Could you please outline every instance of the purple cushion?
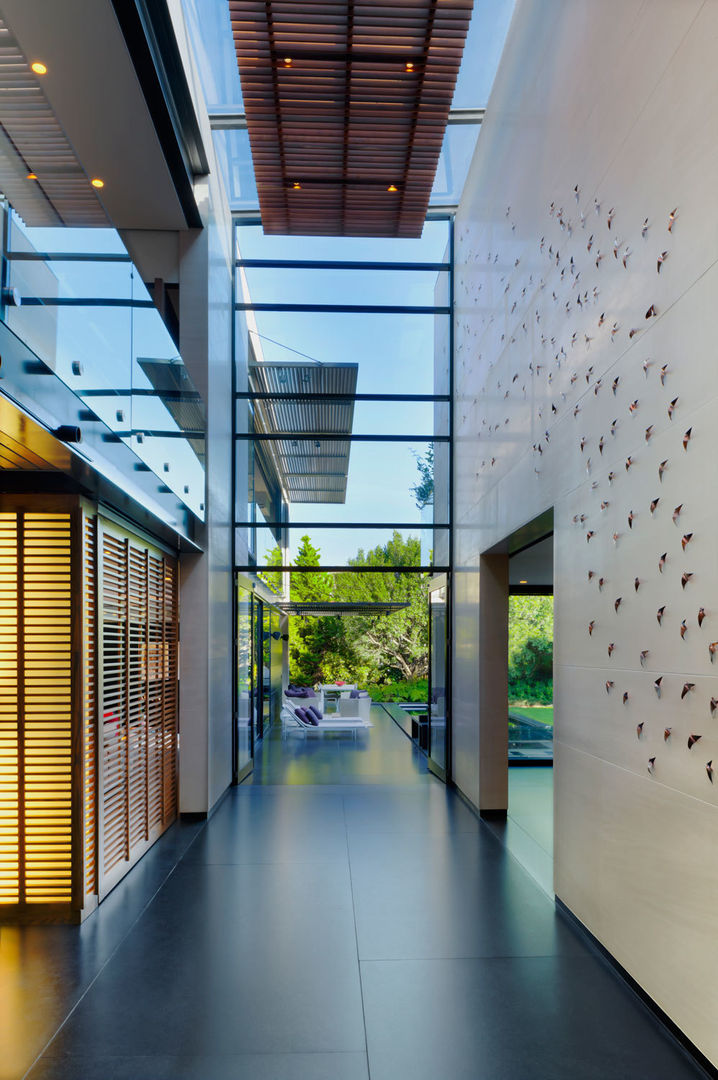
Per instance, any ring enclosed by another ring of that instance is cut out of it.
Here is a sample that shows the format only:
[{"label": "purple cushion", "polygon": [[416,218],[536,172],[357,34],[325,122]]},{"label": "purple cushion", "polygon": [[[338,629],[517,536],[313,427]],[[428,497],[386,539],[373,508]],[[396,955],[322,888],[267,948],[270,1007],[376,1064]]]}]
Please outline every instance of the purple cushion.
[{"label": "purple cushion", "polygon": [[309,696],[306,690],[302,688],[297,688],[290,690],[289,688],[285,691],[285,695],[290,698],[305,698]]},{"label": "purple cushion", "polygon": [[360,698],[364,698],[369,697],[369,693],[364,690],[355,689],[350,692],[350,698],[355,699]]},{"label": "purple cushion", "polygon": [[351,690],[350,695],[349,695],[351,699],[355,699],[359,697],[359,691],[358,689],[355,689]]},{"label": "purple cushion", "polygon": [[310,722],[308,718],[307,709],[299,707],[295,709],[295,715],[302,723],[306,724]]},{"label": "purple cushion", "polygon": [[312,715],[315,719],[316,722],[323,719],[323,713],[311,704],[306,710],[308,714]]},{"label": "purple cushion", "polygon": [[316,698],[316,696],[315,691],[311,688],[305,688],[305,696],[308,698]]}]

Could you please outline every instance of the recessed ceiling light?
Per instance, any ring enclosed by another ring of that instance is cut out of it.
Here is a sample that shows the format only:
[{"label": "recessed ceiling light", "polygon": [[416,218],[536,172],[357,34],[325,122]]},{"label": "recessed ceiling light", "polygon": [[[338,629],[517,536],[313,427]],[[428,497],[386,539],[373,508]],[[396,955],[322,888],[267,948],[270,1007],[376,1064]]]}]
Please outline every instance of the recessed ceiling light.
[{"label": "recessed ceiling light", "polygon": [[414,69],[414,63],[409,61],[408,60],[405,64],[405,70],[408,72],[412,72]]},{"label": "recessed ceiling light", "polygon": [[104,187],[104,181],[99,178],[94,178],[90,180],[91,185],[97,189],[100,189]]},{"label": "recessed ceiling light", "polygon": [[287,67],[291,67],[293,62],[291,57],[285,57],[283,61],[284,66]]},{"label": "recessed ceiling light", "polygon": [[38,75],[45,75],[47,72],[47,66],[43,63],[39,61],[36,61],[31,63],[31,68],[34,73]]},{"label": "recessed ceiling light", "polygon": [[294,181],[292,186],[294,190],[301,190],[301,185],[298,181]]},{"label": "recessed ceiling light", "polygon": [[527,580],[523,579],[518,582],[522,585],[527,584]]},{"label": "recessed ceiling light", "polygon": [[38,179],[36,174],[32,172],[31,172],[27,174],[27,179],[30,180],[36,180]]},{"label": "recessed ceiling light", "polygon": [[398,189],[396,185],[392,183],[388,186],[387,191],[390,192],[394,193],[398,192]]}]

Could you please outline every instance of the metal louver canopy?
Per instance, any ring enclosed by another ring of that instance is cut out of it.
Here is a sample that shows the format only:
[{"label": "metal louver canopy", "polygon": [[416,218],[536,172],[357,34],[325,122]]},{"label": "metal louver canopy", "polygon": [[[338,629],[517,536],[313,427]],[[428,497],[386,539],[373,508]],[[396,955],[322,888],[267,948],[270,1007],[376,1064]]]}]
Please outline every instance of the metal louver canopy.
[{"label": "metal louver canopy", "polygon": [[[273,438],[264,444],[265,453],[271,462],[288,501],[292,503],[345,503],[351,441],[346,438],[352,431],[358,367],[356,363],[332,364],[304,363],[256,363],[249,366],[249,385],[251,391],[264,394],[303,395],[291,401],[281,397],[256,400],[254,404],[254,433],[285,437]],[[346,395],[346,401],[321,400],[323,394]]]},{"label": "metal louver canopy", "polygon": [[421,236],[474,0],[337,0],[266,0],[228,0],[263,224],[265,233],[407,237]]},{"label": "metal louver canopy", "polygon": [[410,606],[408,602],[372,602],[326,601],[328,602],[282,603],[277,604],[284,614],[291,615],[322,617],[344,615],[361,615],[372,616],[393,614]]}]

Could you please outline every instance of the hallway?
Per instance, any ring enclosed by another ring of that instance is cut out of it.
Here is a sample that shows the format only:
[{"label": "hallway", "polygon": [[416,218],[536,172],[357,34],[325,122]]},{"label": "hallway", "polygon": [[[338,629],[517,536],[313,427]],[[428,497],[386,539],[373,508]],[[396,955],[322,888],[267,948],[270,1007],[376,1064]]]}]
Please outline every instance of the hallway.
[{"label": "hallway", "polygon": [[270,733],[250,781],[230,791],[208,823],[174,826],[82,928],[3,928],[0,937],[0,1079],[7,1080],[235,1080],[436,1080],[676,1080],[703,1075],[662,1032],[641,1004],[558,916],[545,893],[458,799],[425,771],[423,759],[381,708],[373,708],[374,729],[356,740],[334,735],[313,739]]}]

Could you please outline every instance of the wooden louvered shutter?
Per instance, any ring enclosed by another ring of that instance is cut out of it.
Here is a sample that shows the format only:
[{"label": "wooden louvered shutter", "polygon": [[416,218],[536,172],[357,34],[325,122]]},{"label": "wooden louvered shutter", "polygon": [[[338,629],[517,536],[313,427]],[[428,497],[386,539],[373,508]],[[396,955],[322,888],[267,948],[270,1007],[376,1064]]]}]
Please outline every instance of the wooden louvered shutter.
[{"label": "wooden louvered shutter", "polygon": [[0,841],[0,902],[20,911],[64,908],[68,913],[75,897],[73,838],[78,800],[74,790],[73,755],[77,731],[74,691],[78,680],[72,663],[79,643],[79,625],[73,621],[73,517],[71,513],[19,511],[0,514]]},{"label": "wooden louvered shutter", "polygon": [[83,557],[83,676],[82,724],[84,737],[83,756],[83,823],[84,845],[84,882],[85,908],[92,903],[97,892],[97,838],[98,818],[97,795],[97,685],[98,666],[97,617],[97,516],[84,516],[82,524],[84,546]]},{"label": "wooden louvered shutter", "polygon": [[0,513],[0,905],[18,904],[20,887],[19,812],[18,798],[19,774],[18,747],[19,742],[18,719],[19,676],[18,665],[18,607],[17,542],[18,526],[16,513]]},{"label": "wooden louvered shutter", "polygon": [[99,895],[105,894],[177,816],[178,619],[176,562],[101,518],[98,531],[99,658],[98,679],[99,701]]}]

